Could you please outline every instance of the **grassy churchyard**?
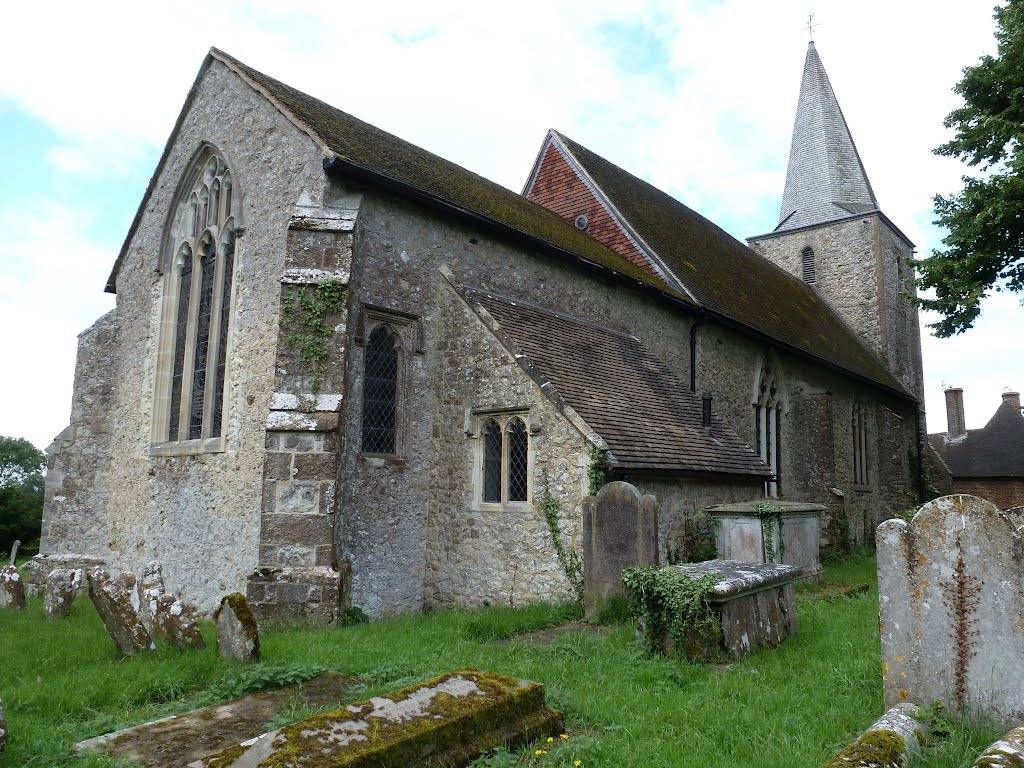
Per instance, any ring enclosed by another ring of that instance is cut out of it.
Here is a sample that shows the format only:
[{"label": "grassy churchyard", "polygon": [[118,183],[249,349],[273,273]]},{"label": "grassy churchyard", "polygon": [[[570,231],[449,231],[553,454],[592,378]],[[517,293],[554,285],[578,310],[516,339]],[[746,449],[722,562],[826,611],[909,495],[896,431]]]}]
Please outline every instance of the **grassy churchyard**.
[{"label": "grassy churchyard", "polygon": [[[351,693],[353,702],[456,669],[474,667],[544,683],[550,705],[565,712],[567,736],[510,754],[500,750],[476,762],[484,766],[595,766],[799,768],[818,767],[883,713],[874,557],[863,552],[848,561],[826,569],[829,582],[870,585],[867,591],[845,596],[834,590],[802,589],[799,593],[799,633],[775,650],[763,651],[726,666],[700,666],[642,653],[629,622],[589,628],[579,624],[580,609],[567,605],[436,612],[330,629],[262,628],[262,663],[251,667],[216,657],[212,624],[203,624],[208,649],[183,653],[168,647],[133,658],[120,658],[86,595],[79,596],[68,619],[46,620],[39,597],[30,599],[27,611],[0,612],[0,692],[11,734],[0,766],[124,766],[100,755],[70,756],[71,745],[78,740],[329,670],[358,676],[365,682]],[[932,712],[935,744],[912,762],[910,768],[966,767],[1000,732],[966,727]],[[308,716],[311,712],[285,711],[273,725]]]}]

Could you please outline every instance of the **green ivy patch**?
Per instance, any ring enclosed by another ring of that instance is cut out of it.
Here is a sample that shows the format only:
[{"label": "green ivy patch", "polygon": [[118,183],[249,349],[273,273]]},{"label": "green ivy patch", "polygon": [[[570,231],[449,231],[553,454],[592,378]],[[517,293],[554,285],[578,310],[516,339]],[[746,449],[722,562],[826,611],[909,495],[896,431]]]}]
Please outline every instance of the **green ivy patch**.
[{"label": "green ivy patch", "polygon": [[311,387],[313,394],[318,394],[322,376],[326,373],[330,349],[329,341],[334,332],[335,324],[329,319],[343,311],[349,292],[348,283],[335,277],[315,285],[287,285],[282,296],[280,327],[284,334],[284,346],[287,351],[297,356],[302,373],[311,376]]},{"label": "green ivy patch", "polygon": [[715,630],[715,619],[709,600],[719,577],[714,574],[689,575],[675,567],[646,566],[624,569],[622,578],[633,612],[637,619],[649,652],[657,652],[661,647],[661,640],[667,631],[679,656],[693,639],[707,636]]}]

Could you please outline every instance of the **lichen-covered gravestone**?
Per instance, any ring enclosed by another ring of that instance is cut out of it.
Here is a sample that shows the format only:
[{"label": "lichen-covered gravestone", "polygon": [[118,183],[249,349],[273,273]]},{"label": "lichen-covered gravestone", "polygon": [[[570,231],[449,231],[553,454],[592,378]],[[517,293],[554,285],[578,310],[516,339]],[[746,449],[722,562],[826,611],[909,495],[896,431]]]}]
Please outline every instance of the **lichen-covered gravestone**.
[{"label": "lichen-covered gravestone", "polygon": [[223,657],[233,658],[249,662],[259,662],[260,656],[258,630],[256,621],[243,594],[236,592],[225,596],[214,615],[216,631],[218,654]]},{"label": "lichen-covered gravestone", "polygon": [[88,573],[88,587],[89,595],[99,615],[118,649],[126,655],[132,655],[143,650],[151,650],[155,648],[149,634],[139,619],[131,600],[131,596],[124,585],[125,579],[114,580],[105,569],[96,568]]},{"label": "lichen-covered gravestone", "polygon": [[24,609],[26,604],[24,583],[17,568],[12,565],[7,565],[0,568],[0,607],[6,607],[18,609]]},{"label": "lichen-covered gravestone", "polygon": [[887,706],[907,700],[927,705],[937,700],[951,710],[967,710],[1012,725],[1024,719],[1024,570],[1024,534],[1018,530],[1019,522],[987,501],[973,496],[956,495],[939,498],[921,507],[910,523],[897,519],[886,521],[877,529],[878,563],[884,692]]},{"label": "lichen-covered gravestone", "polygon": [[1020,768],[1024,763],[1024,727],[1018,727],[1008,732],[1000,739],[994,743],[972,764],[972,768]]},{"label": "lichen-covered gravestone", "polygon": [[73,602],[83,585],[84,573],[81,569],[54,569],[48,574],[45,585],[43,608],[45,615],[51,618],[59,618],[68,616]]},{"label": "lichen-covered gravestone", "polygon": [[153,617],[157,607],[157,599],[165,593],[165,589],[162,574],[161,562],[153,560],[144,566],[138,585],[139,617],[148,628],[152,627]]},{"label": "lichen-covered gravestone", "polygon": [[190,613],[180,601],[172,595],[163,594],[156,598],[152,619],[152,629],[155,637],[170,643],[182,650],[205,648],[205,643],[197,625]]},{"label": "lichen-covered gravestone", "polygon": [[556,737],[562,726],[561,714],[546,707],[544,688],[541,684],[476,670],[463,670],[280,728],[188,764],[192,768],[253,768],[257,766],[288,766],[292,768],[380,768],[387,765],[414,768],[432,766],[466,766],[484,752],[504,744],[512,748],[545,736]]},{"label": "lichen-covered gravestone", "polygon": [[625,568],[658,565],[657,499],[652,495],[641,495],[637,488],[626,482],[617,481],[603,485],[596,497],[588,496],[583,503],[584,525],[584,605],[587,618],[593,620],[610,595],[623,595],[622,572]]}]

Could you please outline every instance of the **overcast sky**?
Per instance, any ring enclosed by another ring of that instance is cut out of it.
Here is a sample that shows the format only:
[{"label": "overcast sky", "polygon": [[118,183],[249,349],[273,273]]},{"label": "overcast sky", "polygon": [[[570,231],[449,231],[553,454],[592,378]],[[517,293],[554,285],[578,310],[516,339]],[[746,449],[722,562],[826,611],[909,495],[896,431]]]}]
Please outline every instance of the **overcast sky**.
[{"label": "overcast sky", "polygon": [[[10,3],[4,9],[5,40],[0,49],[0,349],[0,434],[26,437],[42,449],[68,424],[77,334],[115,304],[102,288],[184,98],[210,45],[221,48],[250,65],[519,192],[549,126],[667,191],[742,240],[776,226],[808,31],[807,12],[815,10],[815,41],[883,211],[927,254],[943,237],[933,226],[932,195],[956,191],[963,166],[930,150],[947,138],[941,119],[959,103],[951,91],[963,68],[995,48],[991,5],[987,0],[863,0],[859,3],[728,0],[537,2],[378,2],[298,4],[247,1],[243,3]],[[924,339],[929,431],[945,430],[942,385],[964,387],[968,428],[984,426],[1006,388],[1024,388],[1024,343],[1017,297],[1003,293],[986,300],[977,328],[954,340]]]}]

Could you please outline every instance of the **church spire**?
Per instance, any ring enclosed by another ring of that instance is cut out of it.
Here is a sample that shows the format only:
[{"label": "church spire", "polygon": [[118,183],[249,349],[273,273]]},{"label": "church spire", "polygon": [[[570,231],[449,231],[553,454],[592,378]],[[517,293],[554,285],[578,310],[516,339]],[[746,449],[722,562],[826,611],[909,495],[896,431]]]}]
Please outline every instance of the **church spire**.
[{"label": "church spire", "polygon": [[792,140],[778,231],[816,225],[858,214],[878,210],[878,205],[843,115],[812,40],[809,45],[805,62]]}]

